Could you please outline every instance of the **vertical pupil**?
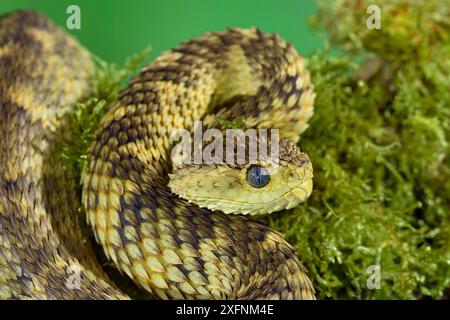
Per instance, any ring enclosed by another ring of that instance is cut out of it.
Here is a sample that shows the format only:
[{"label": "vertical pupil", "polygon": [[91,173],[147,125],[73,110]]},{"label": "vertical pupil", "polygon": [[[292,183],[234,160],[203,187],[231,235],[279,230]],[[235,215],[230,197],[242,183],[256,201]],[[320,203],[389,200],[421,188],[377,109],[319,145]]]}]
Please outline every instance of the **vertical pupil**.
[{"label": "vertical pupil", "polygon": [[261,172],[259,167],[255,167],[255,174],[256,182],[258,185],[261,184],[261,176],[260,174]]}]

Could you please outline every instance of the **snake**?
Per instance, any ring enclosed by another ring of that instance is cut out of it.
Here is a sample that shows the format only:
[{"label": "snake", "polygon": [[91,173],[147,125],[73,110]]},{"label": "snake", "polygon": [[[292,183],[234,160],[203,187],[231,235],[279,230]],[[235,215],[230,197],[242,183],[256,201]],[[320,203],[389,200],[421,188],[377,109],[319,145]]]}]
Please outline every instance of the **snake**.
[{"label": "snake", "polygon": [[[129,295],[115,283],[98,258],[98,252],[91,240],[94,236],[105,256],[124,276],[129,278],[152,297],[162,299],[315,299],[315,289],[294,249],[279,232],[272,229],[257,216],[295,207],[311,194],[313,170],[310,159],[297,145],[312,115],[315,94],[305,62],[292,45],[275,34],[268,34],[256,28],[230,28],[225,31],[206,33],[161,54],[138,73],[120,92],[101,119],[87,154],[87,165],[82,174],[81,203],[85,214],[80,214],[76,178],[57,154],[62,144],[77,138],[68,126],[74,104],[91,96],[96,66],[92,55],[70,35],[40,12],[21,10],[0,16],[0,299],[130,299]],[[221,133],[225,130],[224,122],[243,119],[245,128],[278,130],[280,138],[278,170],[270,171],[262,158],[251,164],[248,159],[234,166],[224,163],[172,163],[172,152],[176,143],[172,137],[174,130],[182,129],[192,132],[197,121],[203,121],[208,128],[216,126]]]}]

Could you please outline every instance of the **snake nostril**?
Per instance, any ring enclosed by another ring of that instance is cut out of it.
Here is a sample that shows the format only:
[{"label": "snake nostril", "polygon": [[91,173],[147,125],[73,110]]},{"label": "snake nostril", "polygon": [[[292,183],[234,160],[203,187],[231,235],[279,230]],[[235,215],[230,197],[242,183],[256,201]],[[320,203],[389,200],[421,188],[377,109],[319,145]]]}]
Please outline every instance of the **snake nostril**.
[{"label": "snake nostril", "polygon": [[290,172],[288,176],[288,181],[291,182],[295,182],[297,180],[298,176],[295,172]]}]

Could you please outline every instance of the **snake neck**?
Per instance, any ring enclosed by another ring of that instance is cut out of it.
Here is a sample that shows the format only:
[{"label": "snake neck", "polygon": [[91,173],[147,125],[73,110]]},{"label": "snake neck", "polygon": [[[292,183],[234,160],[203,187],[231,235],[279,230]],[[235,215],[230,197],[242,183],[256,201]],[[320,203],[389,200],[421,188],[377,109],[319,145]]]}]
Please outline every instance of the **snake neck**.
[{"label": "snake neck", "polygon": [[258,298],[314,298],[314,290],[292,247],[277,233],[266,226],[241,216],[229,216],[217,211],[203,209],[173,195],[167,186],[167,175],[170,170],[171,133],[177,129],[191,130],[195,120],[201,120],[238,95],[247,98],[216,114],[227,119],[244,118],[249,126],[256,128],[279,128],[281,134],[296,140],[312,114],[312,103],[314,96],[303,62],[294,49],[276,36],[269,36],[256,29],[245,30],[233,29],[222,33],[211,33],[183,44],[178,48],[163,54],[141,72],[120,95],[100,124],[95,140],[90,149],[90,160],[83,184],[83,202],[91,225],[107,256],[117,264],[119,268],[152,294],[163,299]]}]

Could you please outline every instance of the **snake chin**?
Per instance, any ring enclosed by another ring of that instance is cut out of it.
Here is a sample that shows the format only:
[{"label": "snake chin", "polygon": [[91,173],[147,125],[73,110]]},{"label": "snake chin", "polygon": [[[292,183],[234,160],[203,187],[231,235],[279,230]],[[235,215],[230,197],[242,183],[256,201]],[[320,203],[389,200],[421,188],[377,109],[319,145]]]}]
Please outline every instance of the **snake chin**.
[{"label": "snake chin", "polygon": [[311,163],[306,155],[305,161],[300,164],[283,163],[270,173],[270,182],[262,188],[251,187],[246,178],[247,171],[251,166],[247,165],[242,168],[238,168],[222,165],[213,166],[209,165],[193,165],[174,170],[170,176],[169,186],[172,192],[184,199],[201,207],[221,211],[228,214],[260,215],[293,208],[305,201],[311,194],[313,187],[313,172]]}]

